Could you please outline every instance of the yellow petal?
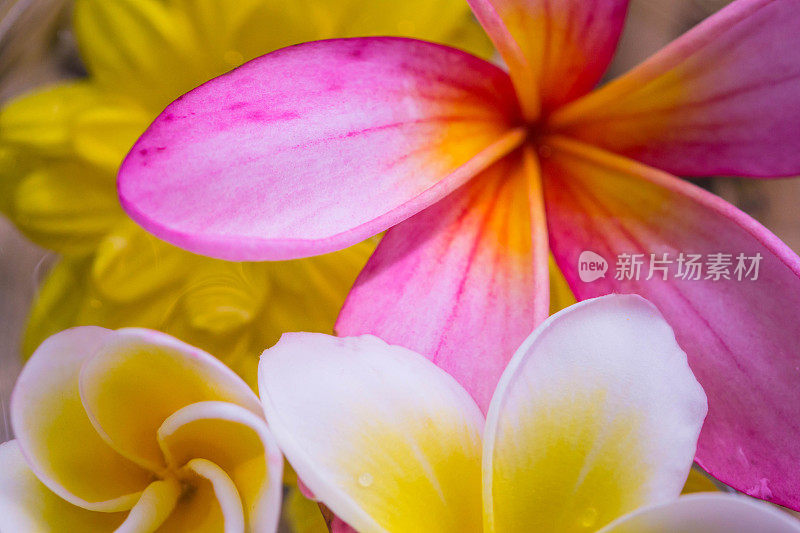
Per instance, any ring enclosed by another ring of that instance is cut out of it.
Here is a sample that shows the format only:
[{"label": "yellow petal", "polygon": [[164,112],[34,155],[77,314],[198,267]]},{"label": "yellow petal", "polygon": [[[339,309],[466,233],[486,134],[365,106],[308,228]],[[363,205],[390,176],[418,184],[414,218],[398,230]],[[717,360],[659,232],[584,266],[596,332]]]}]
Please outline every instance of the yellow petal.
[{"label": "yellow petal", "polygon": [[480,442],[483,416],[471,397],[456,381],[422,356],[401,347],[390,346],[373,336],[338,338],[320,334],[296,333],[284,335],[279,343],[262,355],[259,371],[259,389],[269,425],[291,465],[315,496],[348,524],[362,532],[407,531],[480,532]]},{"label": "yellow petal", "polygon": [[119,453],[135,462],[158,472],[166,466],[157,439],[157,429],[169,416],[185,406],[202,401],[228,401],[242,406],[257,414],[262,413],[257,398],[242,380],[216,359],[206,353],[159,332],[140,329],[123,329],[113,333],[94,356],[84,363],[80,377],[81,399],[94,426]]},{"label": "yellow petal", "polygon": [[113,182],[104,183],[96,171],[85,165],[64,162],[40,166],[21,181],[16,191],[13,209],[13,218],[19,228],[36,243],[65,254],[76,255],[91,252],[103,236],[123,215],[117,200]]},{"label": "yellow petal", "polygon": [[82,405],[79,390],[79,374],[82,367],[113,333],[103,328],[84,327],[67,330],[51,337],[38,348],[21,372],[14,389],[11,402],[11,421],[19,444],[37,477],[58,495],[72,503],[92,510],[115,511],[129,509],[136,502],[138,495],[147,485],[151,474],[120,456],[102,440],[93,427]]},{"label": "yellow petal", "polygon": [[390,0],[298,0],[291,2],[276,0],[238,0],[234,6],[221,0],[171,0],[177,9],[189,17],[209,58],[205,62],[215,64],[222,60],[219,68],[227,70],[243,62],[273,50],[297,43],[329,38],[375,35],[398,35],[446,43],[488,58],[492,49],[486,36],[472,17],[466,2],[455,0],[432,2],[421,0],[408,0],[401,2]]},{"label": "yellow petal", "polygon": [[268,263],[273,288],[265,310],[264,323],[267,327],[258,331],[263,347],[274,344],[283,332],[292,331],[306,331],[332,333],[335,320],[347,294],[360,271],[375,248],[376,242],[371,239],[338,252],[299,260]]},{"label": "yellow petal", "polygon": [[68,328],[78,325],[77,317],[80,308],[86,298],[86,278],[80,274],[86,272],[88,259],[72,259],[64,258],[54,265],[39,288],[28,316],[23,337],[22,349],[23,357],[27,359],[42,342],[50,336]]},{"label": "yellow petal", "polygon": [[242,407],[227,402],[200,402],[188,406],[171,415],[158,430],[159,442],[169,465],[175,470],[195,459],[206,459],[221,468],[234,484],[241,499],[245,514],[245,521],[248,531],[272,531],[276,528],[280,514],[281,484],[283,458],[264,420]]},{"label": "yellow petal", "polygon": [[[184,298],[185,294],[177,293],[176,302],[169,317],[158,329],[168,333],[180,339],[185,339],[193,345],[200,347],[218,357],[218,359],[236,371],[253,389],[254,376],[252,365],[257,364],[258,345],[254,344],[255,331],[262,325],[259,318],[247,324],[247,328],[238,327],[232,330],[222,331],[218,330],[212,332],[207,329],[199,329],[193,325],[193,319],[194,313],[190,313],[185,304]],[[208,312],[197,308],[198,313]],[[145,298],[142,303],[149,304]],[[185,287],[181,287],[181,291],[185,291]]]},{"label": "yellow petal", "polygon": [[1,141],[0,142],[0,212],[10,218],[13,217],[13,205],[14,191],[18,184],[24,177],[30,173],[31,158],[22,150],[11,146]]},{"label": "yellow petal", "polygon": [[302,0],[296,4],[317,28],[318,38],[345,37],[372,35],[397,35],[450,44],[485,56],[491,53],[491,48],[486,37],[472,16],[467,3],[459,0],[443,0],[435,2],[412,0],[401,2],[390,0],[346,0],[333,2],[329,0]]},{"label": "yellow petal", "polygon": [[180,482],[173,478],[151,483],[143,492],[137,503],[130,511],[124,523],[114,533],[136,533],[154,531],[167,519],[177,505],[181,492]]},{"label": "yellow petal", "polygon": [[57,533],[61,532],[80,533],[100,533],[113,531],[125,520],[125,513],[111,513],[90,511],[69,503],[54,493],[38,480],[28,466],[16,441],[11,441],[0,444],[0,518],[0,531],[12,533]]},{"label": "yellow petal", "polygon": [[221,533],[243,533],[243,514],[241,504],[234,485],[224,472],[211,462],[200,459],[191,462],[182,472],[183,481],[188,488],[167,520],[158,530],[159,533]]},{"label": "yellow petal", "polygon": [[152,120],[151,114],[137,106],[128,104],[122,100],[101,103],[85,110],[76,116],[72,125],[72,140],[74,151],[77,155],[111,173],[116,173],[124,157]]},{"label": "yellow petal", "polygon": [[[118,303],[135,303],[157,291],[163,291],[173,285],[180,286],[200,262],[201,258],[185,252],[162,241],[146,232],[129,219],[124,219],[99,243],[91,271],[92,286],[103,299]],[[154,325],[136,322],[136,326],[152,326]]]},{"label": "yellow petal", "polygon": [[682,491],[682,494],[686,494],[702,492],[709,492],[718,491],[719,489],[716,484],[712,481],[710,477],[697,466],[693,466],[690,472]]},{"label": "yellow petal", "polygon": [[213,490],[223,518],[223,528],[225,533],[245,533],[245,521],[242,503],[236,486],[227,474],[217,465],[204,459],[194,459],[187,463],[186,468],[209,482]]},{"label": "yellow petal", "polygon": [[198,51],[203,57],[203,64],[207,69],[209,78],[238,66],[244,62],[279,48],[319,38],[313,25],[309,23],[308,16],[303,17],[302,2],[282,2],[278,0],[238,0],[232,3],[221,0],[169,0],[176,12],[186,17],[202,46]]},{"label": "yellow petal", "polygon": [[289,526],[289,530],[295,533],[328,533],[328,528],[324,520],[317,502],[309,499],[304,496],[298,488],[290,488],[285,498],[284,513],[284,522]]},{"label": "yellow petal", "polygon": [[85,110],[97,105],[101,98],[99,91],[90,82],[77,82],[47,88],[21,96],[7,104],[0,113],[0,140],[10,144],[36,150],[39,155],[67,155],[71,153],[72,131],[72,124],[76,115]]},{"label": "yellow petal", "polygon": [[[133,302],[116,303],[105,298],[90,286],[90,292],[82,302],[76,321],[80,324],[99,324],[112,329],[129,326],[144,327],[161,330],[172,312],[174,304],[179,297],[178,289],[158,291],[140,300]],[[91,274],[88,269],[80,274],[87,277]]]},{"label": "yellow petal", "polygon": [[252,323],[264,304],[270,285],[269,273],[270,265],[261,263],[236,263],[213,260],[205,260],[195,268],[187,280],[187,285],[183,300],[184,307],[193,328],[213,334],[223,334],[239,329]]},{"label": "yellow petal", "polygon": [[175,16],[173,11],[162,2],[155,0],[77,0],[74,9],[74,22],[76,35],[84,61],[93,77],[100,86],[112,92],[126,95],[154,111],[159,111],[170,101],[195,86],[198,82],[193,74],[196,57],[193,53],[194,42],[191,31],[183,18]]},{"label": "yellow petal", "polygon": [[555,262],[551,253],[549,259],[550,291],[550,314],[554,314],[577,302],[576,298],[569,287],[563,274]]},{"label": "yellow petal", "polygon": [[616,518],[643,505],[663,502],[678,496],[691,466],[699,433],[706,411],[706,397],[695,379],[669,325],[652,305],[637,296],[613,295],[579,303],[551,317],[528,338],[513,357],[499,383],[487,415],[483,456],[485,531],[507,533],[532,531],[565,533],[597,530]]}]

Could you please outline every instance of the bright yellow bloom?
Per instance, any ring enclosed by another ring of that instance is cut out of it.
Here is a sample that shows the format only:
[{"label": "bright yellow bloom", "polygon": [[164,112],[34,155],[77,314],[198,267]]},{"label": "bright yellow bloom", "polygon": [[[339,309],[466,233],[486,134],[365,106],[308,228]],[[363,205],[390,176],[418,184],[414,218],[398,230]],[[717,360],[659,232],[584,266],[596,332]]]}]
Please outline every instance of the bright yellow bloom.
[{"label": "bright yellow bloom", "polygon": [[280,516],[282,456],[262,414],[258,399],[245,382],[212,356],[156,331],[131,328],[113,331],[97,327],[78,327],[56,334],[38,348],[22,372],[13,392],[11,418],[17,439],[0,446],[0,531],[32,533],[54,531],[81,533],[170,531],[215,532],[275,531]]},{"label": "bright yellow bloom", "polygon": [[30,318],[23,347],[27,356],[48,335],[74,325],[141,326],[163,330],[217,355],[253,383],[256,358],[243,356],[260,352],[286,330],[330,331],[344,297],[374,246],[371,242],[325,257],[280,263],[234,264],[196,256],[156,240],[132,223],[119,208],[115,188],[115,172],[130,146],[168,102],[193,87],[261,54],[298,42],[323,38],[383,34],[400,34],[450,43],[487,56],[491,49],[462,0],[292,0],[76,0],[74,29],[90,77],[23,96],[6,107],[0,117],[0,207],[31,240],[64,255],[44,284]]}]

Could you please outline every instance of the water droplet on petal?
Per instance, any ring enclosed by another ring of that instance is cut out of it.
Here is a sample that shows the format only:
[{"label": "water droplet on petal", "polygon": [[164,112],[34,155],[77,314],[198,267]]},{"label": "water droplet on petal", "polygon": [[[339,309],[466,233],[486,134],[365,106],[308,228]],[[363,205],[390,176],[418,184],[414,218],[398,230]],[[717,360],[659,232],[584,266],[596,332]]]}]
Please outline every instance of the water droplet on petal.
[{"label": "water droplet on petal", "polygon": [[359,476],[358,481],[361,486],[366,488],[367,487],[371,486],[374,480],[372,475],[368,473],[364,473]]},{"label": "water droplet on petal", "polygon": [[597,509],[593,507],[589,507],[583,511],[580,516],[579,523],[581,527],[586,528],[590,528],[594,526],[597,521],[598,517],[598,513]]}]

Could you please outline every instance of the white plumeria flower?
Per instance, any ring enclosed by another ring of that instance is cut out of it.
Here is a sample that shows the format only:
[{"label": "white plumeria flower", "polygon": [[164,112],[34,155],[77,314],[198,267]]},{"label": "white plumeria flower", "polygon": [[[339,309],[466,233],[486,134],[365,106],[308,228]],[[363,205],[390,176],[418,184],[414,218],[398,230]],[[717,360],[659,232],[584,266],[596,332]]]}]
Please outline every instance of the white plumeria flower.
[{"label": "white plumeria flower", "polygon": [[17,439],[0,445],[0,529],[3,533],[202,532],[215,533],[274,532],[278,524],[282,486],[282,456],[264,420],[259,400],[242,379],[211,355],[157,331],[130,328],[113,331],[97,327],[81,327],[63,331],[47,339],[30,358],[16,383],[11,402],[11,419]]},{"label": "white plumeria flower", "polygon": [[511,360],[496,389],[486,419],[468,393],[456,381],[424,357],[371,336],[344,338],[304,333],[287,334],[261,357],[258,384],[267,419],[286,457],[313,494],[345,522],[360,532],[570,532],[603,530],[611,533],[768,531],[772,533],[800,531],[792,520],[773,508],[741,497],[717,494],[678,498],[690,468],[707,407],[705,394],[694,377],[669,325],[652,305],[637,296],[610,296],[579,303],[551,317],[525,341]]}]

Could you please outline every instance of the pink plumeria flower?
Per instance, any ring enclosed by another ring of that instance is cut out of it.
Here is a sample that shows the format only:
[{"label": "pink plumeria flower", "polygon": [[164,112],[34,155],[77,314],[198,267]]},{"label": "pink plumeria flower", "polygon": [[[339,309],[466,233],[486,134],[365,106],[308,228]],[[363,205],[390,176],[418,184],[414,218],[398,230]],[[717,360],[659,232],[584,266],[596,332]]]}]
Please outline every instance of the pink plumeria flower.
[{"label": "pink plumeria flower", "polygon": [[[457,379],[485,412],[500,376],[517,346],[549,314],[548,254],[551,250],[578,300],[609,293],[638,293],[655,303],[672,327],[710,401],[710,412],[699,441],[696,461],[715,477],[747,493],[800,509],[800,355],[800,258],[760,224],[722,200],[673,175],[783,176],[800,173],[800,3],[796,0],[737,0],[619,79],[593,90],[611,60],[626,14],[628,0],[470,0],[474,11],[509,67],[509,72],[458,50],[410,39],[370,38],[313,42],[276,51],[202,86],[170,105],[136,144],[120,170],[119,195],[128,214],[156,235],[194,252],[232,260],[280,260],[331,252],[388,230],[348,298],[336,327],[340,335],[372,334],[425,355]],[[607,275],[590,283],[579,280],[578,259],[583,251],[595,252],[611,263],[622,254],[690,254],[762,257],[758,279],[688,279]]]},{"label": "pink plumeria flower", "polygon": [[731,531],[798,532],[800,525],[771,508],[743,497],[715,495],[677,499],[688,474],[707,407],[705,394],[693,375],[671,329],[655,307],[639,297],[614,295],[579,303],[551,317],[522,344],[499,381],[486,417],[462,385],[421,355],[370,336],[339,338],[318,334],[287,334],[261,357],[258,384],[267,419],[285,455],[312,493],[342,520],[360,532],[512,532],[653,531],[724,533]]},{"label": "pink plumeria flower", "polygon": [[162,333],[141,329],[109,330],[97,327],[80,327],[60,332],[45,341],[26,364],[15,386],[11,403],[11,419],[16,439],[0,445],[0,531],[6,533],[61,532],[78,533],[176,531],[242,533],[246,531],[276,532],[282,493],[282,456],[265,422],[258,398],[240,378],[215,358]]}]

